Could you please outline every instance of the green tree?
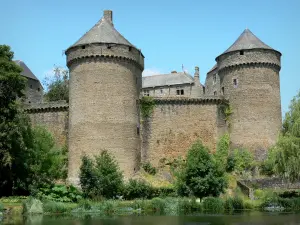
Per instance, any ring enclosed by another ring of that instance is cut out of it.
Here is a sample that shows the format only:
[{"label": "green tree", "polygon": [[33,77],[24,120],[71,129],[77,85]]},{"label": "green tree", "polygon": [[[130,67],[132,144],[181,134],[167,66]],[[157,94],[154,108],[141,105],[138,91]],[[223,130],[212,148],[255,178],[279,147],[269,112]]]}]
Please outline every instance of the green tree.
[{"label": "green tree", "polygon": [[85,155],[82,159],[82,164],[80,170],[80,183],[84,194],[88,197],[92,198],[97,197],[112,198],[121,193],[123,186],[123,176],[116,161],[107,151],[103,151],[99,156],[95,156],[95,160],[92,160]]},{"label": "green tree", "polygon": [[227,186],[227,181],[224,175],[224,170],[220,169],[216,162],[213,155],[209,153],[209,150],[198,140],[189,150],[187,156],[185,168],[183,170],[180,177],[181,188],[183,187],[185,193],[187,193],[187,188],[191,194],[197,197],[202,198],[208,196],[218,196],[225,191],[225,189]]},{"label": "green tree", "polygon": [[228,156],[229,156],[230,141],[230,137],[228,133],[225,133],[220,139],[217,144],[217,148],[216,150],[215,157],[217,164],[221,167],[219,168],[225,171],[226,169]]},{"label": "green tree", "polygon": [[300,179],[300,91],[292,100],[289,107],[289,112],[286,113],[285,118],[283,122],[283,127],[281,136],[279,138],[277,143],[275,147],[276,151],[276,156],[272,158],[274,158],[275,172],[282,177],[286,178],[292,182]]},{"label": "green tree", "polygon": [[60,67],[55,66],[53,70],[54,74],[54,77],[49,78],[45,78],[44,84],[45,84],[47,90],[44,96],[46,101],[53,101],[64,100],[69,101],[69,74],[68,70],[65,69]]},{"label": "green tree", "polygon": [[1,195],[11,195],[17,188],[22,178],[26,177],[27,165],[23,163],[23,159],[28,153],[27,143],[30,139],[30,125],[28,120],[21,110],[19,101],[24,95],[23,89],[24,91],[27,80],[20,75],[22,69],[12,61],[14,54],[7,45],[0,45],[0,172],[0,191]]}]

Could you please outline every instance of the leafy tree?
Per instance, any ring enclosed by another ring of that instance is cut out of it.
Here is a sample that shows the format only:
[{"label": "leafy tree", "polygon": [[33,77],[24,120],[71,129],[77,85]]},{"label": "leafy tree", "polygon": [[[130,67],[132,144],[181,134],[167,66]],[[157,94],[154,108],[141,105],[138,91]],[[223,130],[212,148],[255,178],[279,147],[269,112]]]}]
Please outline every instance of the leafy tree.
[{"label": "leafy tree", "polygon": [[265,161],[264,165],[274,169],[270,173],[274,172],[278,175],[289,180],[289,181],[293,182],[300,179],[300,91],[292,100],[289,107],[289,112],[286,113],[281,134],[275,146],[269,151],[267,160]]},{"label": "leafy tree", "polygon": [[55,66],[54,71],[53,69],[54,75],[54,77],[48,78],[45,79],[44,83],[46,86],[47,91],[46,92],[44,96],[46,101],[53,101],[64,100],[69,101],[69,74],[68,70],[65,69],[60,67]]},{"label": "leafy tree", "polygon": [[103,151],[99,156],[95,156],[95,161],[85,156],[82,159],[82,164],[80,170],[80,182],[82,189],[83,193],[87,196],[91,198],[98,197],[112,198],[121,193],[123,186],[123,176],[116,161],[107,151]]},{"label": "leafy tree", "polygon": [[[213,196],[217,196],[224,192],[224,190],[227,186],[227,181],[224,175],[224,170],[220,169],[215,160],[213,155],[209,153],[209,151],[206,147],[205,148],[199,140],[189,149],[187,156],[185,168],[183,170],[180,177],[181,186],[184,189],[188,189],[192,195],[201,198],[212,195]],[[188,190],[184,190],[185,192]]]},{"label": "leafy tree", "polygon": [[0,172],[0,193],[3,195],[10,195],[14,192],[13,187],[16,187],[22,178],[26,176],[27,165],[22,163],[24,158],[28,153],[27,143],[30,138],[30,126],[29,122],[23,114],[18,101],[20,99],[24,96],[24,91],[27,80],[20,75],[22,69],[12,61],[14,53],[11,51],[9,46],[5,45],[0,45]]}]

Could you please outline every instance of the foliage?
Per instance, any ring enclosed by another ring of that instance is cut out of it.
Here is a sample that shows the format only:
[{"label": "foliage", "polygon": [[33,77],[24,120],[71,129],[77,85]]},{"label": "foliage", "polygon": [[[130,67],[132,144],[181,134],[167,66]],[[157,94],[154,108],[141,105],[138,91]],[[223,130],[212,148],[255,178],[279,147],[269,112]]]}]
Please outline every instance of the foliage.
[{"label": "foliage", "polygon": [[192,145],[188,152],[185,166],[177,178],[177,182],[178,194],[183,195],[191,194],[197,197],[202,198],[210,195],[217,196],[222,193],[227,186],[227,181],[225,177],[224,173],[217,164],[213,157],[213,155],[209,153],[208,149],[202,145],[201,141],[198,141]]},{"label": "foliage", "polygon": [[148,96],[143,96],[141,100],[140,99],[140,104],[141,114],[143,118],[147,118],[150,117],[153,111],[155,106],[155,102],[153,98]]},{"label": "foliage", "polygon": [[28,159],[28,164],[30,165],[31,177],[31,190],[33,195],[39,188],[46,187],[54,183],[54,181],[58,179],[65,178],[67,173],[67,163],[66,165],[67,158],[67,154],[64,148],[59,148],[55,143],[54,137],[43,127],[35,127],[33,130],[33,143],[31,155]]},{"label": "foliage", "polygon": [[53,70],[54,74],[54,77],[49,78],[46,77],[44,82],[47,91],[44,96],[46,101],[53,101],[64,100],[68,102],[69,98],[69,74],[68,70],[60,67],[55,66]]},{"label": "foliage", "polygon": [[4,206],[1,202],[0,205],[0,213],[4,211]]},{"label": "foliage", "polygon": [[276,174],[293,182],[300,179],[300,91],[292,100],[289,107],[289,112],[286,113],[283,123],[282,133],[278,140],[274,149],[275,149],[271,159],[267,159],[266,163],[269,167],[273,167]]},{"label": "foliage", "polygon": [[102,151],[99,156],[95,156],[95,161],[86,156],[82,157],[82,164],[80,168],[80,182],[84,196],[92,198],[98,197],[111,198],[116,197],[121,191],[123,187],[123,176],[115,159],[106,151]]},{"label": "foliage", "polygon": [[229,153],[230,143],[230,137],[228,133],[225,133],[220,139],[217,144],[217,150],[216,148],[215,158],[217,162],[217,163],[220,167],[221,170],[225,171],[226,169],[227,161]]},{"label": "foliage", "polygon": [[224,207],[226,211],[231,212],[238,210],[243,210],[244,208],[243,198],[242,200],[240,197],[236,196],[234,197],[230,197],[226,198],[224,203]]},{"label": "foliage", "polygon": [[130,179],[128,183],[125,186],[123,194],[124,198],[128,200],[141,198],[148,199],[152,197],[154,191],[151,185],[142,180],[140,180]]},{"label": "foliage", "polygon": [[260,167],[261,173],[268,176],[271,176],[276,173],[275,168],[275,164],[278,152],[279,149],[275,146],[273,146],[268,150],[266,159],[262,162]]},{"label": "foliage", "polygon": [[248,171],[252,169],[253,168],[254,158],[253,153],[249,151],[246,149],[235,149],[233,152],[234,167],[234,171],[238,173],[238,174],[242,174],[244,171]]},{"label": "foliage", "polygon": [[164,213],[165,205],[165,201],[163,199],[156,197],[155,199],[154,197],[151,201],[151,207],[153,212],[158,212],[162,214]]},{"label": "foliage", "polygon": [[31,197],[29,198],[23,202],[23,214],[42,214],[43,212],[43,203],[39,200]]},{"label": "foliage", "polygon": [[44,200],[59,202],[77,202],[81,200],[82,198],[82,193],[75,187],[71,185],[70,186],[62,185],[53,185],[52,187],[48,188],[40,188],[37,194],[37,197]]},{"label": "foliage", "polygon": [[43,209],[45,213],[63,213],[72,212],[70,211],[76,207],[73,205],[68,204],[60,202],[48,201],[46,201],[43,205]]},{"label": "foliage", "polygon": [[26,178],[28,169],[26,164],[23,161],[29,153],[28,152],[27,142],[30,140],[30,124],[28,120],[24,115],[20,107],[19,101],[24,95],[23,90],[25,89],[26,79],[20,75],[22,69],[12,60],[14,54],[7,45],[0,45],[0,172],[0,192],[2,196],[11,195],[17,192],[21,189]]},{"label": "foliage", "polygon": [[153,166],[152,166],[150,162],[147,162],[143,164],[142,163],[142,167],[145,171],[146,172],[152,175],[155,175],[157,173],[157,169]]},{"label": "foliage", "polygon": [[222,213],[224,210],[224,203],[222,199],[213,197],[206,197],[208,198],[204,198],[203,203],[203,209],[205,212],[212,213]]}]

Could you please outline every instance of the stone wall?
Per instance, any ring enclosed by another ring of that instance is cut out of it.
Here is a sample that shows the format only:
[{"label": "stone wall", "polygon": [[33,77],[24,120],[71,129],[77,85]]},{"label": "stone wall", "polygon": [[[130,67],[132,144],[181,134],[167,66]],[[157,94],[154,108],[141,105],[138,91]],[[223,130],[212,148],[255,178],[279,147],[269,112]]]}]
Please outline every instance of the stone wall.
[{"label": "stone wall", "polygon": [[293,183],[291,183],[287,181],[280,178],[275,177],[273,178],[263,178],[259,179],[241,180],[240,182],[251,188],[256,188],[265,189],[269,188],[274,189],[300,189],[300,181]]},{"label": "stone wall", "polygon": [[26,98],[25,103],[28,104],[32,104],[41,103],[43,99],[43,88],[38,80],[34,80],[34,79],[27,78],[26,90]]},{"label": "stone wall", "polygon": [[46,127],[49,131],[53,134],[57,144],[61,146],[66,145],[67,141],[68,129],[68,106],[66,103],[62,102],[54,102],[52,103],[46,103],[27,106],[26,109],[30,117],[31,121],[34,126],[38,125]]},{"label": "stone wall", "polygon": [[[183,85],[178,85],[164,86],[158,87],[158,86],[151,88],[143,88],[141,92],[142,95],[147,96],[147,94],[152,97],[191,97],[192,93],[192,89],[196,87],[195,86],[194,84],[181,84]],[[177,95],[177,90],[184,90],[184,94],[182,95]]]},{"label": "stone wall", "polygon": [[218,137],[224,133],[226,129],[224,118],[219,107],[224,103],[224,100],[218,98],[202,99],[171,99],[155,99],[155,107],[151,117],[143,120],[141,125],[142,127],[142,148],[141,155],[142,161],[150,161],[153,165],[157,166],[160,159],[165,158],[171,159],[180,156],[185,156],[189,148],[195,141],[199,139],[214,152],[218,138]]}]

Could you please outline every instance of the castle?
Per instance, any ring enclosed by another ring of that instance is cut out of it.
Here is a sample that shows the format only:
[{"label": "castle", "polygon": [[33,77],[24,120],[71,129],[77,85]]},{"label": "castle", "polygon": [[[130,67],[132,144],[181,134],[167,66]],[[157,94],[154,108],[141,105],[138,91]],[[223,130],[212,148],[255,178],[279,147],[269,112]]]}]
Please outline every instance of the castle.
[{"label": "castle", "polygon": [[[71,183],[78,183],[78,177],[81,158],[84,154],[93,155],[98,154],[105,149],[115,156],[126,178],[132,176],[139,168],[141,162],[150,161],[153,165],[157,165],[161,159],[184,156],[190,145],[198,139],[214,151],[218,138],[226,132],[230,133],[232,147],[247,148],[254,152],[257,158],[263,158],[268,147],[275,143],[281,126],[281,111],[279,74],[281,53],[271,48],[256,37],[250,30],[246,29],[234,43],[224,52],[216,57],[216,64],[207,74],[205,85],[200,84],[199,67],[196,67],[194,76],[181,72],[173,71],[169,74],[142,77],[144,66],[144,56],[141,51],[122,36],[114,27],[112,11],[105,10],[102,19],[74,44],[66,50],[67,64],[70,72],[69,91],[69,104],[62,102],[46,103],[34,102],[27,108],[33,124],[44,124],[53,132],[59,143],[64,144],[67,140],[69,151],[69,165],[68,178]],[[141,96],[153,96],[155,105],[150,117],[141,118],[140,107]]]}]

